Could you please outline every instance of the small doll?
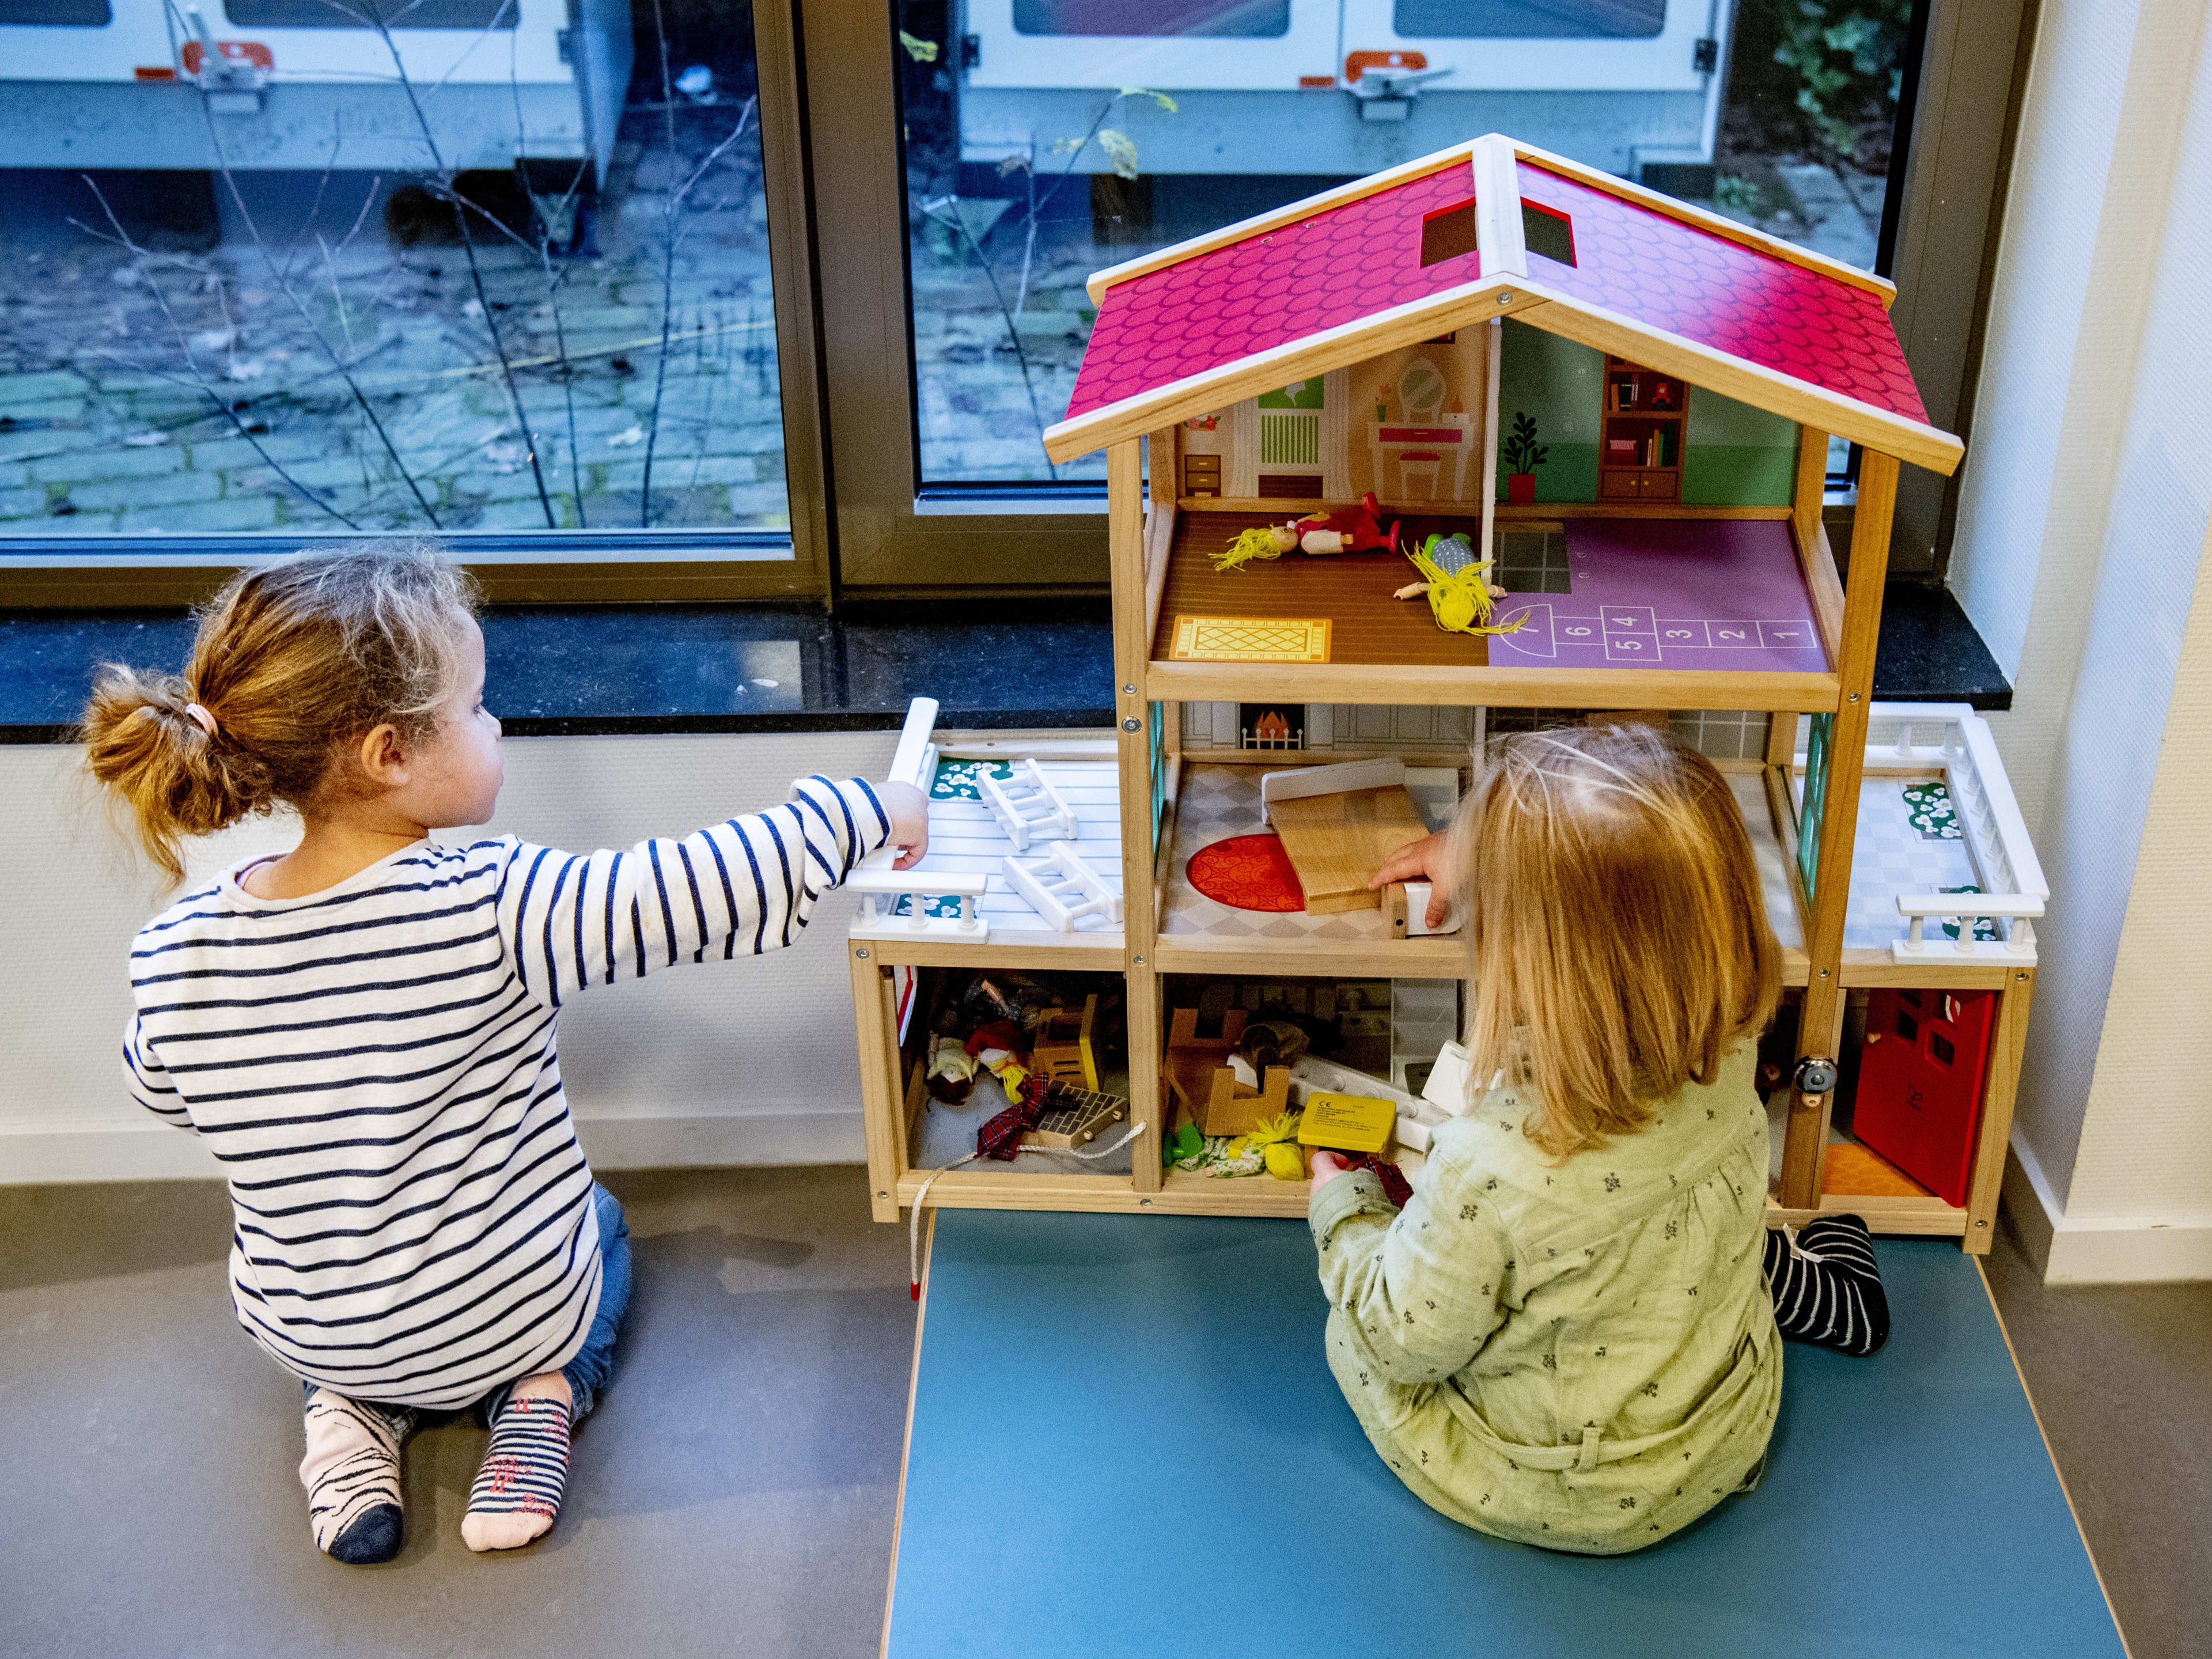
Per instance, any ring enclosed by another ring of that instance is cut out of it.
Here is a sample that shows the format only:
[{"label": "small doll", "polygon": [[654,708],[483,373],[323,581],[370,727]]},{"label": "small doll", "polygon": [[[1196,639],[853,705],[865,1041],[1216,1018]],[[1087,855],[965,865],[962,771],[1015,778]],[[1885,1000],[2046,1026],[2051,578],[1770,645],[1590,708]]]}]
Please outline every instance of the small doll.
[{"label": "small doll", "polygon": [[1504,626],[1489,625],[1496,600],[1506,597],[1506,590],[1486,580],[1493,560],[1476,561],[1471,542],[1463,532],[1448,536],[1431,535],[1417,549],[1408,548],[1407,556],[1425,579],[1396,590],[1394,596],[1401,600],[1426,596],[1437,624],[1446,630],[1472,634],[1508,634],[1517,631],[1526,622],[1526,613]]},{"label": "small doll", "polygon": [[1317,556],[1349,552],[1389,550],[1397,544],[1398,521],[1385,519],[1378,499],[1370,491],[1358,505],[1316,514],[1282,525],[1246,529],[1223,552],[1214,556],[1217,570],[1234,570],[1255,559],[1272,560],[1294,550]]}]

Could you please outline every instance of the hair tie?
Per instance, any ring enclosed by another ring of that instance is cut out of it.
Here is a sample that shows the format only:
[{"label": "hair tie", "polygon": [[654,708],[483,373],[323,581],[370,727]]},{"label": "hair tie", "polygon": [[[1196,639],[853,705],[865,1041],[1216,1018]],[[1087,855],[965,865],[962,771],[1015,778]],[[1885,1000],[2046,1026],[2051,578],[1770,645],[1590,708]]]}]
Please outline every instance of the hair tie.
[{"label": "hair tie", "polygon": [[217,732],[217,723],[210,711],[198,702],[186,703],[184,712],[198,724],[207,736],[212,738]]}]

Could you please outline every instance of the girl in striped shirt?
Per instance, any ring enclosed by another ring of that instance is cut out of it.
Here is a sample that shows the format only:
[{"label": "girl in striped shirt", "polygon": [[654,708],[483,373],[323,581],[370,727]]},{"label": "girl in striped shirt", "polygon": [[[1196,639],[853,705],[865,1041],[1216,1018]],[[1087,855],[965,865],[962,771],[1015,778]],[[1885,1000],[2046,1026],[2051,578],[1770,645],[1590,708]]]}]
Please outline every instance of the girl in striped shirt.
[{"label": "girl in striped shirt", "polygon": [[492,1433],[461,1529],[471,1550],[515,1547],[550,1528],[564,1490],[569,1432],[606,1384],[630,1278],[621,1207],[592,1177],[568,1116],[555,1050],[558,1010],[577,993],[678,964],[792,945],[820,896],[878,847],[897,846],[905,868],[927,851],[927,802],[911,786],[802,779],[784,806],[623,851],[570,855],[507,836],[456,846],[429,833],[489,819],[502,780],[499,722],[483,707],[483,648],[465,580],[428,545],[368,544],[263,568],[231,581],[204,613],[184,678],[103,669],[84,720],[87,766],[124,805],[154,863],[179,880],[181,842],[286,802],[304,829],[292,852],[222,870],[146,927],[131,952],[136,1010],[122,1045],[126,1081],[142,1105],[204,1139],[226,1170],[235,1216],[229,1271],[236,1316],[248,1334],[304,1384],[310,1524],[319,1547],[349,1564],[389,1560],[402,1541],[398,1450],[420,1412],[480,1405]]}]

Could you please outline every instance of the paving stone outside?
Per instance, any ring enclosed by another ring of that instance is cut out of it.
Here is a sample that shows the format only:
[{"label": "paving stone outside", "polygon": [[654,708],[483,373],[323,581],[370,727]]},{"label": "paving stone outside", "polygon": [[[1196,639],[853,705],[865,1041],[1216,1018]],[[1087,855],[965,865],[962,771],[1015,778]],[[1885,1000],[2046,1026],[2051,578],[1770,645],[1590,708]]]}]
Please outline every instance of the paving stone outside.
[{"label": "paving stone outside", "polygon": [[[656,527],[787,526],[773,305],[757,143],[733,146],[710,179],[715,199],[684,216],[672,283],[662,283],[668,160],[634,143],[619,143],[596,228],[601,258],[556,262],[554,293],[537,253],[480,239],[477,264],[526,411],[519,419],[461,247],[387,244],[374,218],[330,272],[291,289],[249,241],[202,254],[140,252],[83,236],[24,256],[0,302],[0,535],[344,530],[419,530],[548,527],[528,450],[534,440],[557,528],[592,527],[635,527],[648,438],[653,445]],[[687,115],[681,135],[686,173],[737,117],[732,105]],[[331,358],[339,356],[384,429],[380,437]],[[658,375],[665,302],[670,340],[665,376]]]},{"label": "paving stone outside", "polygon": [[[336,262],[337,299],[322,276],[288,293],[250,245],[203,254],[139,253],[87,238],[24,258],[0,302],[0,535],[245,531],[395,530],[548,527],[525,435],[459,247],[387,246],[376,225]],[[557,529],[635,527],[650,434],[656,526],[779,527],[788,525],[770,277],[756,147],[732,150],[714,201],[685,218],[672,281],[661,274],[670,160],[650,143],[619,146],[596,230],[603,258],[556,264],[552,295],[543,260],[513,246],[479,242],[482,279],[522,398]],[[1092,316],[1084,279],[1136,250],[1091,245],[1086,215],[1057,220],[1041,237],[1023,294],[1019,216],[1007,212],[991,225],[982,247],[1000,277],[998,295],[963,249],[917,233],[912,248],[916,379],[924,477],[935,481],[1103,477],[1102,454],[1051,468],[1038,434],[1065,412]],[[1777,169],[1797,197],[1796,216],[1763,225],[1856,264],[1871,263],[1883,182],[1785,161]],[[687,159],[720,137],[730,114],[701,111],[684,127]],[[665,376],[658,374],[665,316],[670,338]],[[342,354],[362,398],[331,363]]]}]

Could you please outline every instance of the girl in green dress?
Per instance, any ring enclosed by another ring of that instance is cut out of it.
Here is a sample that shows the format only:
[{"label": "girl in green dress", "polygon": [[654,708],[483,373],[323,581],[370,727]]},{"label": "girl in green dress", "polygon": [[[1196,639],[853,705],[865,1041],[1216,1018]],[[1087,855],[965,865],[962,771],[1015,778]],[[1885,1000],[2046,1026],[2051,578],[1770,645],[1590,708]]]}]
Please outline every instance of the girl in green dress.
[{"label": "girl in green dress", "polygon": [[1769,1149],[1767,1115],[1754,1084],[1756,1042],[1778,1002],[1780,951],[1767,921],[1749,839],[1729,788],[1708,760],[1653,729],[1626,725],[1516,735],[1495,746],[1452,830],[1403,849],[1376,882],[1429,877],[1441,899],[1456,892],[1473,957],[1468,1044],[1477,1097],[1437,1129],[1403,1212],[1390,1206],[1375,1174],[1315,1155],[1310,1217],[1328,1300],[1328,1362],[1375,1448],[1414,1493],[1451,1518],[1498,1536],[1568,1551],[1617,1554],[1659,1540],[1758,1480],[1781,1393],[1784,1358],[1762,1265]]}]

